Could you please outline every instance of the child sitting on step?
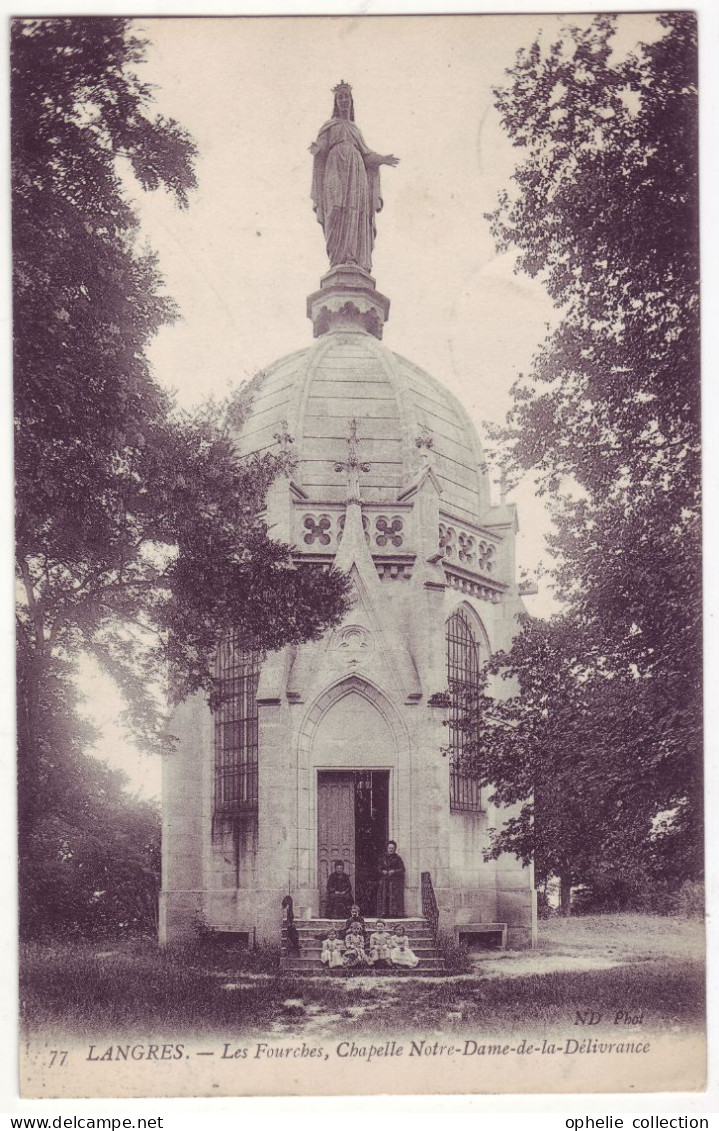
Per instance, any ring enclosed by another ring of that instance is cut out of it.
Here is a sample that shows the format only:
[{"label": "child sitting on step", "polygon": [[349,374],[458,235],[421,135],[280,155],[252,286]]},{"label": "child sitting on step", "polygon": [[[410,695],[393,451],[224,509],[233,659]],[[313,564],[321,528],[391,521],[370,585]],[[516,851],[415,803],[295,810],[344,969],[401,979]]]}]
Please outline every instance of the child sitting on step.
[{"label": "child sitting on step", "polygon": [[345,967],[357,967],[367,965],[369,961],[368,957],[365,951],[364,940],[364,936],[359,924],[350,926],[345,937],[344,943],[345,947],[343,959]]},{"label": "child sitting on step", "polygon": [[338,938],[337,931],[331,927],[327,938],[323,940],[320,958],[322,963],[328,966],[329,969],[343,966],[343,942]]},{"label": "child sitting on step", "polygon": [[383,920],[377,919],[376,928],[370,937],[370,960],[373,964],[378,963],[385,965],[389,964],[391,956],[392,937],[386,928],[386,925]]},{"label": "child sitting on step", "polygon": [[416,967],[420,960],[410,949],[408,937],[402,924],[397,924],[394,933],[391,937],[391,941],[392,947],[390,956],[392,964],[396,966],[412,967]]}]

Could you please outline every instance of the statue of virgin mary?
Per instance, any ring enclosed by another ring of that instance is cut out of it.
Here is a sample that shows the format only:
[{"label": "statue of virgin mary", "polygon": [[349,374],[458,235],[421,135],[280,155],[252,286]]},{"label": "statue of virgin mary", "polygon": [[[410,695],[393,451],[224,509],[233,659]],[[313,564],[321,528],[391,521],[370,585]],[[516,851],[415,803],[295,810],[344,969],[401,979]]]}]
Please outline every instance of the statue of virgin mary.
[{"label": "statue of virgin mary", "polygon": [[383,164],[396,166],[399,160],[391,155],[379,155],[368,148],[359,129],[354,123],[354,109],[351,88],[347,83],[341,81],[335,89],[333,117],[321,127],[317,140],[310,147],[314,162],[311,196],[318,221],[323,227],[330,266],[355,265],[366,271],[371,269],[372,252],[376,233],[375,214],[383,208],[380,187],[379,166]]}]

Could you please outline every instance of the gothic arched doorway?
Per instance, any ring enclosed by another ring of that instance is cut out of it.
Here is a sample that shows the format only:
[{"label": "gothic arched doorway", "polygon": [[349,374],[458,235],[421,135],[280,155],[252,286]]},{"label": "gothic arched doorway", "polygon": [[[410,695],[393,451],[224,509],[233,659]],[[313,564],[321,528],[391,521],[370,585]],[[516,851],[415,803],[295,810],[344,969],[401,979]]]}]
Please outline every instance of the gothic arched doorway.
[{"label": "gothic arched doorway", "polygon": [[351,879],[354,895],[364,914],[373,914],[375,909],[378,859],[390,835],[394,835],[397,800],[397,739],[383,709],[381,699],[374,689],[353,680],[350,686],[345,685],[318,721],[311,747],[314,784],[316,789],[316,880],[322,913],[328,876],[336,860],[342,860]]}]

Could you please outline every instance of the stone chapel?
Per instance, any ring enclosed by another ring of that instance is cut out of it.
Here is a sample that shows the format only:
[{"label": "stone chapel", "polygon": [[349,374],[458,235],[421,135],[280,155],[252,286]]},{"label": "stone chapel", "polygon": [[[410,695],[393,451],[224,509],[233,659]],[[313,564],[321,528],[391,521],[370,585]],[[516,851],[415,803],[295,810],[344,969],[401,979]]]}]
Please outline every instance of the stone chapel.
[{"label": "stone chapel", "polygon": [[511,946],[530,946],[537,934],[533,874],[510,855],[485,863],[488,830],[505,819],[452,760],[461,753],[461,736],[434,697],[451,683],[471,683],[488,654],[511,644],[522,603],[515,573],[516,507],[503,501],[493,505],[480,440],[464,408],[439,381],[387,347],[382,338],[390,307],[365,266],[347,263],[333,265],[306,303],[315,343],[269,365],[256,385],[249,414],[236,440],[243,456],[291,442],[297,470],[271,485],[264,515],[271,535],[292,545],[298,567],[323,569],[333,564],[351,577],[351,606],[342,624],[317,641],[261,656],[249,653],[230,632],[217,657],[224,702],[214,715],[199,694],[176,709],[177,751],[165,758],[163,780],[163,862],[159,941],[164,944],[191,934],[198,923],[254,941],[279,941],[282,897],[290,893],[298,919],[322,916],[328,873],[336,859],[343,860],[364,915],[373,915],[379,857],[391,836],[404,862],[406,915],[426,916],[430,897],[439,931],[468,938],[490,923]]}]

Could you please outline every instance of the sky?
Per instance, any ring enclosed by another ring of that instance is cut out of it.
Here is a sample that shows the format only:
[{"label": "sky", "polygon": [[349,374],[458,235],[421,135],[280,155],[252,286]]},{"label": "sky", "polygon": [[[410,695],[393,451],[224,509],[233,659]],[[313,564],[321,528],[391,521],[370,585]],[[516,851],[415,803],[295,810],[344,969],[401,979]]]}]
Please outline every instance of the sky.
[{"label": "sky", "polygon": [[[211,394],[220,397],[277,358],[313,343],[305,302],[327,269],[323,237],[309,199],[312,163],[308,148],[332,110],[332,89],[342,78],[353,85],[356,122],[372,150],[399,156],[397,168],[382,168],[382,199],[372,273],[392,304],[383,341],[442,381],[464,404],[481,435],[484,421],[501,423],[510,403],[510,387],[558,318],[540,282],[516,273],[513,253],[497,254],[486,215],[494,209],[522,152],[512,148],[494,106],[493,88],[501,84],[520,47],[554,40],[569,17],[559,15],[141,19],[136,22],[150,41],[142,77],[153,84],[157,111],[180,122],[196,140],[198,188],[183,211],[165,194],[133,192],[146,241],[157,253],[167,289],[179,306],[181,320],[161,330],[149,349],[157,379],[176,390],[179,403],[191,407]],[[88,714],[103,730],[96,752],[114,766],[126,768],[135,787],[148,797],[159,794],[159,761],[133,749],[117,723],[122,704],[113,687],[88,662],[80,676]],[[509,496],[519,507],[518,565],[534,573],[542,560],[549,520],[530,480]],[[655,34],[653,16],[621,15],[619,51]],[[557,599],[540,576],[540,593],[527,601],[530,612],[541,615],[557,608]]]}]

